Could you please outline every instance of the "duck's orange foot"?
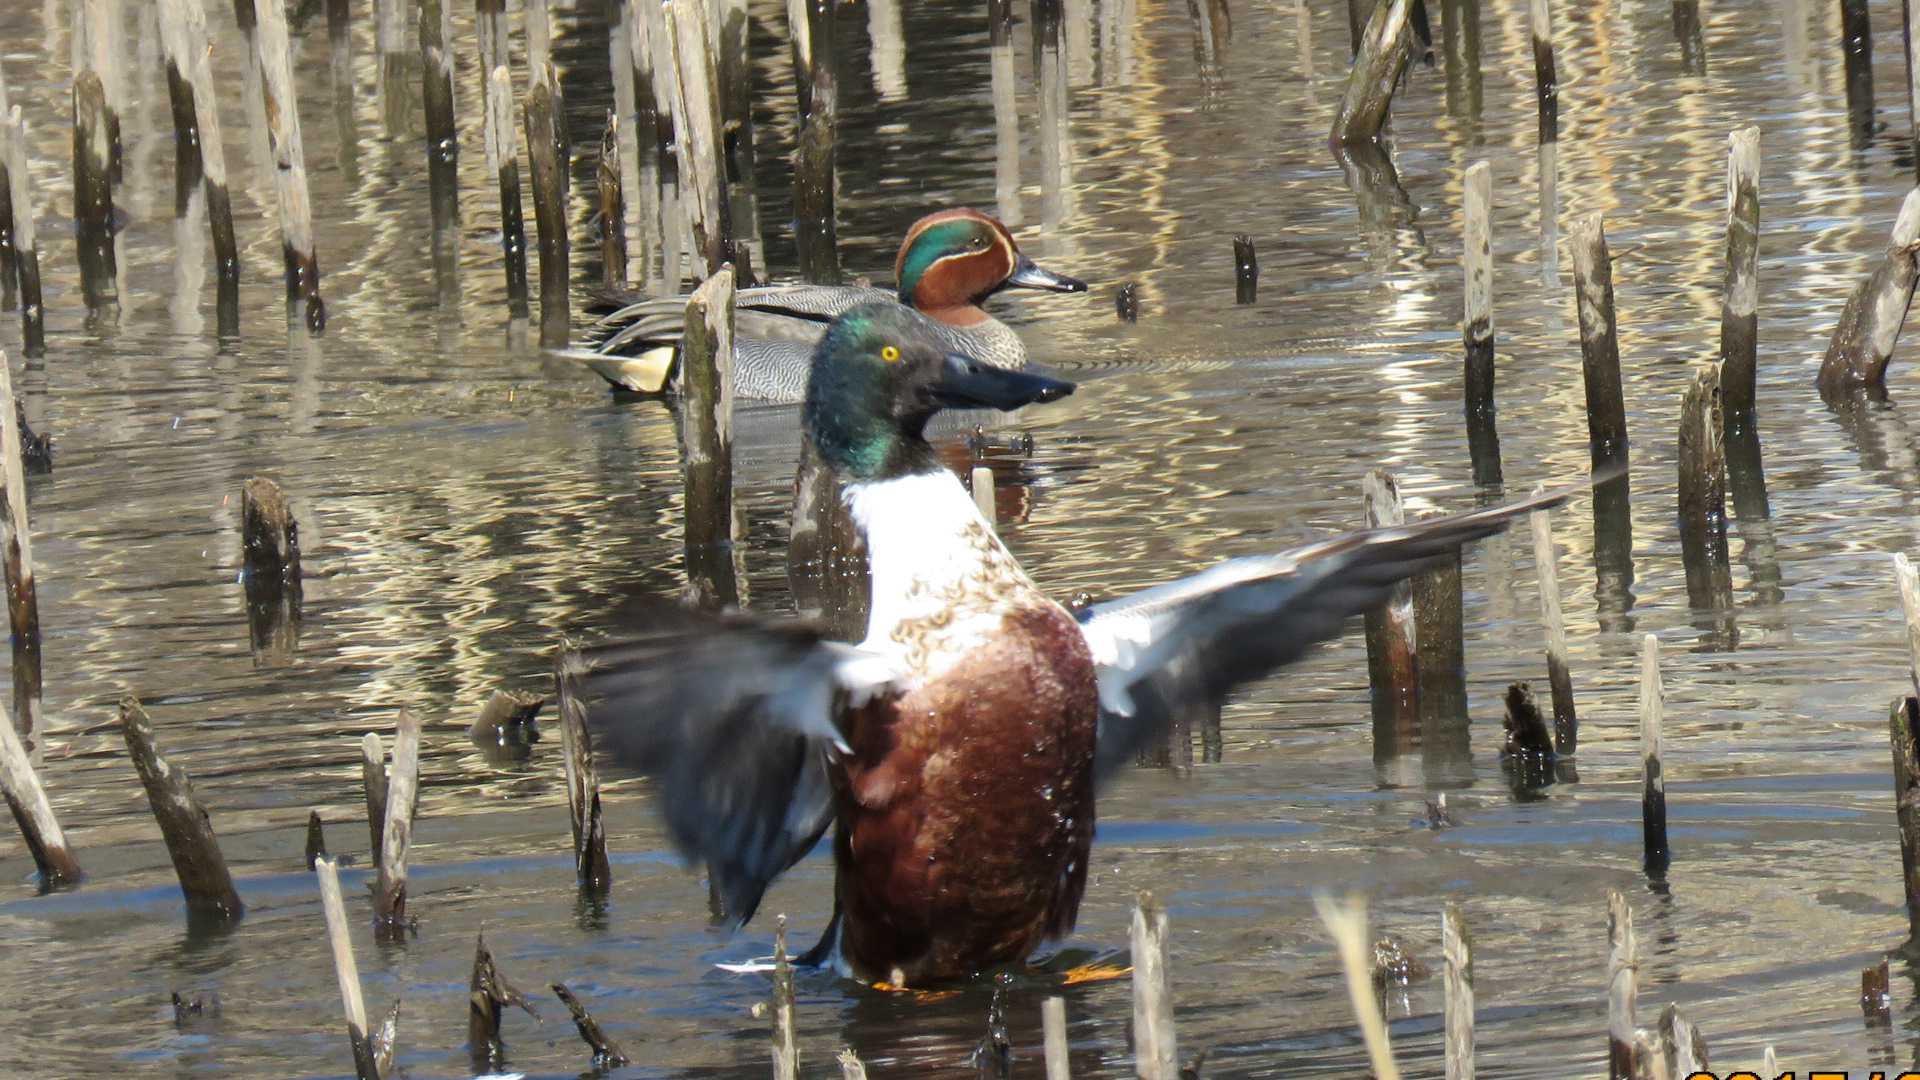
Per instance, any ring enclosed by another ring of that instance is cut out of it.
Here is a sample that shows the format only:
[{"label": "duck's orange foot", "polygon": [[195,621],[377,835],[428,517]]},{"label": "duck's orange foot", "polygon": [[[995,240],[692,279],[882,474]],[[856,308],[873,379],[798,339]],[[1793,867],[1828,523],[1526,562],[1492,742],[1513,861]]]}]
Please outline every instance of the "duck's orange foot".
[{"label": "duck's orange foot", "polygon": [[1059,975],[1062,986],[1071,986],[1109,981],[1130,977],[1134,968],[1130,965],[1105,962],[1093,962],[1068,969]]},{"label": "duck's orange foot", "polygon": [[948,1000],[958,996],[962,992],[958,990],[934,990],[918,989],[896,982],[880,980],[868,984],[871,989],[879,992],[911,995],[915,1004],[928,1004]]}]

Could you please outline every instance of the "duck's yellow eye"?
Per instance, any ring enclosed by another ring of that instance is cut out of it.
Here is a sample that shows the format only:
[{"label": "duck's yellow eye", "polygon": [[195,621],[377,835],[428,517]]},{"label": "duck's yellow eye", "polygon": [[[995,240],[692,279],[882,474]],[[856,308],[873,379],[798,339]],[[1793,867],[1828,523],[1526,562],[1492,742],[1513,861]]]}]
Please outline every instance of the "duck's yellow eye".
[{"label": "duck's yellow eye", "polygon": [[895,346],[890,344],[882,347],[880,351],[881,358],[886,362],[890,363],[897,362],[901,356],[901,351]]}]

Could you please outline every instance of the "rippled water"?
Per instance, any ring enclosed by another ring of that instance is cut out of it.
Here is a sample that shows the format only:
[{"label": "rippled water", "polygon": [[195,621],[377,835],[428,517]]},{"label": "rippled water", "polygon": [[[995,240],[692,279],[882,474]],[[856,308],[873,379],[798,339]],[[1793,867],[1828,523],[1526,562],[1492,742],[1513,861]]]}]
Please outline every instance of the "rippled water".
[{"label": "rippled water", "polygon": [[[607,792],[616,885],[604,906],[582,904],[573,885],[554,736],[521,765],[489,761],[463,730],[493,688],[539,689],[558,634],[595,630],[623,599],[681,585],[680,477],[672,415],[657,404],[611,402],[595,377],[543,356],[505,318],[495,195],[464,103],[459,301],[438,304],[427,247],[421,143],[380,139],[372,19],[356,8],[353,100],[335,100],[322,18],[305,26],[297,65],[331,321],[323,338],[285,329],[273,200],[238,99],[240,40],[225,5],[210,5],[246,274],[241,337],[215,340],[211,289],[174,242],[171,136],[151,25],[129,12],[123,310],[116,326],[84,321],[68,228],[67,5],[0,11],[1,62],[36,134],[49,352],[22,370],[17,322],[0,323],[31,417],[59,440],[58,469],[30,487],[46,656],[46,782],[91,879],[78,891],[37,898],[19,842],[0,838],[6,952],[0,1070],[15,1075],[344,1076],[350,1069],[300,828],[317,807],[336,852],[364,849],[357,739],[408,707],[427,718],[414,875],[420,936],[399,946],[356,940],[372,1008],[402,997],[401,1062],[414,1077],[469,1075],[462,1022],[472,934],[483,927],[505,971],[527,988],[565,979],[639,1062],[621,1076],[765,1072],[764,983],[710,966],[770,949],[769,917],[729,940],[706,929],[704,887],[668,853],[642,784],[621,780]],[[1482,1068],[1511,1077],[1603,1072],[1604,891],[1627,891],[1640,924],[1643,1023],[1674,1001],[1705,1031],[1717,1066],[1755,1065],[1770,1042],[1787,1068],[1920,1068],[1920,969],[1897,959],[1892,1023],[1862,1020],[1855,973],[1905,936],[1884,718],[1907,664],[1887,553],[1916,546],[1920,469],[1902,350],[1890,408],[1844,423],[1813,392],[1818,353],[1913,179],[1897,27],[1876,7],[1880,132],[1849,139],[1836,4],[1751,0],[1705,11],[1705,75],[1689,72],[1664,2],[1562,4],[1559,220],[1604,210],[1613,247],[1633,452],[1632,607],[1600,617],[1590,499],[1558,516],[1575,685],[1585,721],[1577,782],[1518,801],[1497,766],[1502,688],[1544,678],[1530,545],[1495,540],[1465,562],[1472,753],[1376,754],[1357,633],[1234,700],[1219,763],[1131,775],[1109,791],[1076,948],[1121,947],[1136,888],[1170,901],[1181,1048],[1209,1048],[1211,1075],[1352,1074],[1365,1061],[1312,894],[1356,889],[1373,897],[1375,924],[1437,963],[1440,905],[1458,900],[1474,933]],[[966,0],[903,4],[904,38],[870,46],[868,6],[842,9],[841,233],[845,265],[884,274],[901,229],[929,205],[996,207],[1038,261],[1096,283],[1090,297],[1006,297],[1035,354],[1086,380],[1073,399],[1017,418],[1033,453],[996,452],[1004,536],[1040,582],[1059,594],[1109,594],[1356,524],[1360,475],[1385,464],[1423,510],[1475,503],[1459,403],[1460,174],[1481,157],[1493,166],[1500,419],[1508,492],[1585,473],[1587,454],[1568,258],[1542,275],[1531,57],[1522,3],[1485,4],[1479,105],[1464,73],[1416,66],[1395,107],[1399,194],[1351,191],[1324,144],[1348,55],[1344,4],[1241,0],[1207,37],[1188,5],[1139,0],[1131,33],[1117,33],[1115,0],[1067,2],[1061,90],[1024,10],[1000,69],[1017,107],[997,129],[986,15]],[[1775,551],[1734,525],[1735,649],[1718,618],[1689,610],[1674,519],[1673,436],[1684,383],[1717,342],[1725,133],[1750,122],[1763,128],[1760,408]],[[125,692],[139,695],[208,804],[251,911],[231,934],[189,936],[172,875],[112,718]],[[988,1008],[984,990],[927,1003],[806,982],[797,1018],[810,1076],[851,1044],[879,1075],[965,1075]],[[253,657],[237,578],[239,484],[264,472],[293,494],[306,552],[306,612],[291,660]],[[749,605],[790,611],[786,561],[792,410],[758,408],[741,417]],[[1667,768],[1675,861],[1663,890],[1640,874],[1635,665],[1642,633],[1666,643]],[[793,266],[784,158],[793,135],[782,4],[755,0],[762,224],[774,271]],[[575,310],[597,276],[585,190],[608,90],[599,4],[556,13],[576,145]],[[1068,1003],[1076,1075],[1128,1075],[1128,988],[1123,981],[1073,990]],[[509,1064],[532,1075],[579,1074],[588,1058],[557,1006],[508,1021]],[[1390,999],[1402,1066],[1439,1072],[1438,980]],[[804,941],[829,912],[830,865],[816,854],[769,893]],[[1020,1075],[1038,1071],[1038,996],[1022,989],[1009,1002]],[[1260,302],[1235,307],[1230,237],[1244,231],[1260,246]],[[220,1017],[176,1029],[172,990],[221,995]],[[476,96],[471,11],[456,12],[461,102]],[[1444,788],[1457,827],[1423,828],[1425,799]],[[1140,323],[1114,319],[1112,292],[1140,282]]]}]

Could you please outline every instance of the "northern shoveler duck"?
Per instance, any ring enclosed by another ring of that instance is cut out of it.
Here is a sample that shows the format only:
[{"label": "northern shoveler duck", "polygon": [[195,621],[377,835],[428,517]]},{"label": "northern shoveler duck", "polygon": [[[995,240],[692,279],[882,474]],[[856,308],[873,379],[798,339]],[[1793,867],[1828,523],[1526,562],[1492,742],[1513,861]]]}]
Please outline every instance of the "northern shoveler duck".
[{"label": "northern shoveler duck", "polygon": [[846,479],[845,498],[870,554],[872,606],[866,639],[856,646],[827,640],[817,627],[738,614],[707,615],[665,605],[640,616],[629,640],[564,654],[558,664],[563,707],[584,709],[600,754],[652,776],[671,840],[687,857],[705,862],[736,926],[752,915],[767,886],[834,828],[835,912],[821,944],[806,958],[866,980],[918,986],[1021,960],[1073,927],[1087,878],[1097,787],[1188,709],[1218,708],[1232,687],[1276,670],[1387,597],[1394,584],[1525,513],[1565,500],[1568,490],[1489,510],[1349,534],[1270,555],[1247,557],[1074,614],[1035,587],[922,434],[942,408],[1011,408],[1065,397],[1073,385],[1036,373],[1007,371],[952,352],[932,323],[898,304],[867,304],[841,314],[815,351],[802,423],[823,459]]},{"label": "northern shoveler duck", "polygon": [[[935,320],[948,346],[1000,368],[1024,368],[1028,357],[1019,336],[980,306],[987,297],[1010,285],[1064,293],[1086,291],[1085,282],[1048,271],[1021,254],[1009,230],[996,219],[972,209],[952,209],[925,215],[911,227],[902,243],[893,272],[898,288],[793,284],[742,289],[736,295],[735,392],[739,398],[796,403],[803,399],[813,350],[830,320],[859,304],[897,299]],[[653,298],[625,292],[607,298],[613,308],[597,324],[604,336],[590,354],[572,353],[617,388],[648,394],[668,391],[688,297]]]}]

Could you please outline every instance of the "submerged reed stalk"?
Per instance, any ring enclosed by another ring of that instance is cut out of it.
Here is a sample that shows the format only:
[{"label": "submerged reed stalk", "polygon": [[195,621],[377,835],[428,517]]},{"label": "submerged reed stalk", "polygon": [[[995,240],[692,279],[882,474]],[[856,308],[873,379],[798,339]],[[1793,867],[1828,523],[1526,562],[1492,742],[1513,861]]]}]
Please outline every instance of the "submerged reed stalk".
[{"label": "submerged reed stalk", "polygon": [[218,278],[217,307],[219,331],[224,336],[238,333],[238,296],[240,263],[232,217],[222,131],[210,60],[211,54],[202,6],[191,0],[160,0],[160,18],[173,114],[175,119],[176,155],[183,176],[196,169],[201,179]]},{"label": "submerged reed stalk", "polygon": [[398,718],[385,802],[379,874],[375,897],[375,926],[378,931],[388,934],[404,933],[410,924],[407,908],[407,885],[408,859],[418,785],[418,759],[421,724],[409,710],[402,709]]},{"label": "submerged reed stalk", "polygon": [[1883,260],[1849,297],[1824,357],[1818,376],[1818,386],[1823,397],[1831,401],[1861,389],[1873,394],[1884,394],[1884,378],[1920,276],[1920,188],[1913,189],[1903,201]]},{"label": "submerged reed stalk", "polygon": [[511,319],[525,319],[529,314],[526,245],[519,172],[517,139],[513,122],[513,92],[510,74],[505,66],[495,66],[488,81],[487,120],[489,159],[496,171],[501,209],[501,239],[505,260],[509,313]]},{"label": "submerged reed stalk", "polygon": [[113,231],[113,198],[111,172],[111,149],[105,89],[98,74],[86,69],[76,77],[72,88],[73,130],[72,150],[75,190],[74,201],[79,264],[85,301],[91,313],[110,315],[118,312],[117,261]]},{"label": "submerged reed stalk", "polygon": [[1620,365],[1611,262],[1601,215],[1595,212],[1575,221],[1568,236],[1573,255],[1592,468],[1596,471],[1625,466],[1628,459],[1628,441]]},{"label": "submerged reed stalk", "polygon": [[1410,50],[1408,27],[1409,0],[1377,0],[1361,37],[1359,51],[1354,60],[1329,140],[1336,146],[1377,142],[1386,120],[1394,91],[1407,64]]},{"label": "submerged reed stalk", "polygon": [[167,761],[157,750],[151,720],[134,697],[127,697],[120,702],[120,719],[129,754],[141,778],[181,886],[191,919],[227,923],[239,920],[246,908],[237,892],[205,810],[195,794],[187,773]]},{"label": "submerged reed stalk", "polygon": [[297,102],[294,87],[284,0],[252,0],[259,20],[254,40],[259,55],[268,140],[279,207],[289,304],[304,300],[306,326],[316,333],[324,328],[326,315],[320,291],[320,279]]},{"label": "submerged reed stalk", "polygon": [[[1557,570],[1557,550],[1552,533],[1550,510],[1539,510],[1529,514],[1537,578],[1539,583],[1542,622],[1546,632],[1548,668],[1554,719],[1554,751],[1556,756],[1567,757],[1577,753],[1578,737],[1578,721],[1571,684],[1566,635]],[[1544,491],[1544,486],[1536,486],[1535,495]]]},{"label": "submerged reed stalk", "polygon": [[421,0],[419,8],[419,34],[423,65],[423,93],[431,210],[436,246],[443,245],[442,237],[458,225],[458,143],[453,72],[452,34],[448,0]]},{"label": "submerged reed stalk", "polygon": [[1465,412],[1475,484],[1493,487],[1503,482],[1496,422],[1495,385],[1495,337],[1492,306],[1491,201],[1490,165],[1480,160],[1469,167],[1464,176],[1464,238],[1462,262],[1465,281],[1463,323]]},{"label": "submerged reed stalk", "polygon": [[1872,138],[1875,129],[1872,40],[1868,0],[1840,0],[1842,32],[1841,47],[1844,59],[1846,93],[1853,146],[1864,147]]},{"label": "submerged reed stalk", "polygon": [[1729,134],[1727,173],[1727,262],[1723,290],[1720,353],[1724,430],[1730,442],[1755,428],[1757,361],[1757,265],[1759,225],[1757,191],[1760,158],[1758,128],[1750,125]]},{"label": "submerged reed stalk", "polygon": [[20,289],[19,298],[22,323],[23,351],[30,359],[44,354],[44,309],[41,287],[35,215],[36,209],[28,166],[26,127],[19,106],[10,106],[4,117],[5,158],[10,199],[13,212],[15,256]]},{"label": "submerged reed stalk", "polygon": [[336,976],[342,997],[351,1049],[358,1080],[380,1080],[381,1074],[375,1059],[375,1052],[367,1025],[367,1016],[344,909],[336,861],[321,858],[314,864]]},{"label": "submerged reed stalk", "polygon": [[1640,739],[1643,770],[1642,812],[1643,816],[1643,864],[1646,874],[1653,879],[1663,879],[1670,862],[1662,748],[1662,730],[1664,715],[1664,689],[1660,668],[1658,638],[1648,633],[1643,639],[1639,702]]}]

